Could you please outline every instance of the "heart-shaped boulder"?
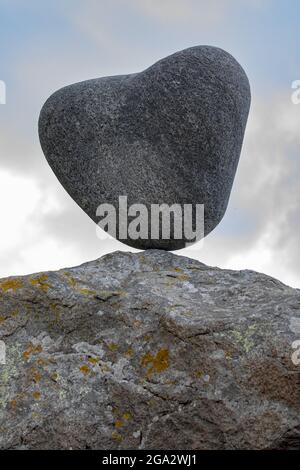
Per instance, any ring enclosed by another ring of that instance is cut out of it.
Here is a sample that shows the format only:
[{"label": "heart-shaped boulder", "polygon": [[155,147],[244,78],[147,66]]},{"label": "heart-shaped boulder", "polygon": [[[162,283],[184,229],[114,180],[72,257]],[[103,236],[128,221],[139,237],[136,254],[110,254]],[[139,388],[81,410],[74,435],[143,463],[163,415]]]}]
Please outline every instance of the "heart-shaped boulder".
[{"label": "heart-shaped boulder", "polygon": [[113,236],[131,246],[142,249],[157,248],[172,250],[182,248],[212,231],[223,217],[227,206],[240,154],[250,103],[250,90],[247,76],[236,60],[228,53],[218,48],[207,46],[196,46],[176,53],[159,61],[144,71],[136,74],[107,77],[85,81],[62,88],[49,98],[42,109],[39,122],[40,141],[48,162],[62,185],[83,210]]}]

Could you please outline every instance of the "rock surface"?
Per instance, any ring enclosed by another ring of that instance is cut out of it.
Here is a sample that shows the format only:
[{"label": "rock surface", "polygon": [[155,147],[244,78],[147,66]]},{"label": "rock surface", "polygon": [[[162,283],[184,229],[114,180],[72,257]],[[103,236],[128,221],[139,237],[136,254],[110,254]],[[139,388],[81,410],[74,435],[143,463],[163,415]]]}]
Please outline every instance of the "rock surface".
[{"label": "rock surface", "polygon": [[[128,196],[128,205],[143,204],[150,210],[150,204],[179,204],[181,208],[186,204],[205,204],[204,234],[208,234],[221,220],[226,210],[240,154],[250,103],[250,90],[248,80],[242,68],[230,54],[218,48],[206,46],[197,46],[176,53],[158,62],[143,72],[135,74],[101,78],[82,82],[63,88],[50,97],[42,109],[39,124],[40,141],[48,162],[61,183],[71,196],[88,215],[97,223],[101,220],[96,214],[97,207],[105,202],[111,204],[118,210],[120,196]],[[176,239],[173,229],[168,240],[151,238],[151,224],[149,220],[148,240],[134,240],[129,237],[120,240],[137,248],[155,248],[173,250],[185,247],[188,238]],[[197,239],[203,235],[202,227],[198,228]],[[195,213],[192,226],[196,228]],[[120,239],[118,224],[116,238]]]},{"label": "rock surface", "polygon": [[137,449],[241,449],[300,448],[300,416],[299,369],[291,360],[292,344],[297,339],[290,328],[291,319],[300,318],[300,291],[289,287],[265,275],[250,271],[232,271],[209,267],[199,262],[162,251],[152,250],[137,254],[117,252],[75,268],[15,278],[0,280],[1,311],[0,338],[6,345],[6,365],[0,365],[0,449]]}]

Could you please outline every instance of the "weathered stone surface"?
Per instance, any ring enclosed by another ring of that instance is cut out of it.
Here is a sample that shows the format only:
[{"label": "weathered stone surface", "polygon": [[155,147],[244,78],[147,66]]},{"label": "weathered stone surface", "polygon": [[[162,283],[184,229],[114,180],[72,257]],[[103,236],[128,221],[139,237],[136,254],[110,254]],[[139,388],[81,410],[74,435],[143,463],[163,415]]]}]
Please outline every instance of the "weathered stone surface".
[{"label": "weathered stone surface", "polygon": [[[71,196],[88,215],[97,223],[101,220],[96,215],[97,206],[104,203],[110,203],[117,209],[119,205],[118,196],[128,196],[128,205],[139,203],[145,204],[150,212],[150,204],[180,204],[205,205],[205,235],[214,229],[225,213],[239,158],[250,104],[250,92],[248,80],[242,68],[230,54],[218,48],[206,46],[197,46],[176,53],[158,62],[143,72],[135,74],[101,78],[82,82],[63,88],[50,97],[42,109],[39,124],[40,141],[48,162],[61,183]],[[149,240],[121,239],[126,243],[137,248],[155,248],[171,250],[183,248],[188,240],[184,238],[175,240],[173,230],[169,239],[152,239],[149,222]],[[198,238],[203,233],[198,226]],[[196,228],[195,214],[192,225]]]},{"label": "weathered stone surface", "polygon": [[89,448],[202,449],[299,448],[300,411],[299,368],[291,362],[292,344],[297,339],[289,324],[300,316],[300,291],[288,287],[265,275],[250,271],[232,271],[209,267],[196,261],[165,252],[150,250],[139,254],[115,253],[75,268],[0,281],[1,305],[0,339],[6,342],[8,364],[0,366],[0,448],[49,449],[64,448],[82,449]]}]

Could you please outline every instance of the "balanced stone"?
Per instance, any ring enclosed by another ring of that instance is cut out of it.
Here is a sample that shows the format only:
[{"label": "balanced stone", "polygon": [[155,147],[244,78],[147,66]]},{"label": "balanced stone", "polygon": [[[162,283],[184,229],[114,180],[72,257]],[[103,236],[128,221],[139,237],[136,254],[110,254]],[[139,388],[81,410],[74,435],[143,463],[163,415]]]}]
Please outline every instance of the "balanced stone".
[{"label": "balanced stone", "polygon": [[[166,57],[140,73],[93,79],[62,88],[49,98],[42,109],[39,122],[40,141],[47,160],[60,182],[75,201],[95,222],[105,225],[102,216],[106,215],[106,230],[113,236],[131,246],[142,249],[155,248],[170,250],[179,249],[211,232],[221,220],[226,210],[241,150],[250,104],[250,86],[244,70],[230,54],[216,47],[198,46],[189,48]],[[203,225],[198,223],[198,206],[204,207]],[[184,228],[190,220],[193,238],[187,236]],[[166,215],[171,215],[169,222],[169,231],[162,228]],[[110,206],[116,210],[116,217],[108,214]],[[132,222],[136,229],[134,237],[129,229]],[[158,222],[153,216],[152,207],[158,215]],[[181,216],[182,230],[178,230],[178,222]],[[123,205],[122,219],[120,212],[120,199]],[[190,209],[189,218],[185,211],[186,207]]]}]

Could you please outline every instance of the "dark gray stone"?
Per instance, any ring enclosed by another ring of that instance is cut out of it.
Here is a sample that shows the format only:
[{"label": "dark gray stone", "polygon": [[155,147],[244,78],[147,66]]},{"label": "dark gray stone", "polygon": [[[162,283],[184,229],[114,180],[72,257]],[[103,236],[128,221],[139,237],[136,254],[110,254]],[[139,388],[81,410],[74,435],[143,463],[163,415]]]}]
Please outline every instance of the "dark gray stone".
[{"label": "dark gray stone", "polygon": [[300,338],[295,329],[300,317],[300,291],[286,286],[271,277],[251,271],[235,271],[218,269],[172,253],[154,250],[149,250],[137,254],[116,252],[78,267],[58,271],[0,280],[0,339],[6,343],[6,364],[0,366],[0,449],[249,449],[300,449],[300,366],[293,363],[292,355],[300,357],[293,345]]},{"label": "dark gray stone", "polygon": [[[144,71],[136,74],[101,78],[82,82],[63,88],[52,95],[42,109],[39,124],[40,141],[48,162],[61,183],[78,205],[97,223],[96,208],[102,203],[112,203],[117,209],[119,196],[128,196],[128,204],[143,203],[149,208],[150,204],[205,204],[205,236],[214,229],[225,213],[239,158],[250,104],[250,90],[248,80],[242,68],[230,54],[218,48],[206,46],[197,46],[176,53],[158,62]],[[139,248],[160,248],[170,250],[182,248],[186,245],[187,239],[175,240],[173,231],[169,240],[123,240],[129,245]]]}]

